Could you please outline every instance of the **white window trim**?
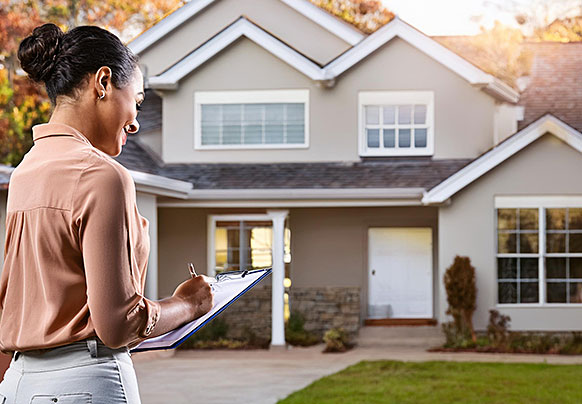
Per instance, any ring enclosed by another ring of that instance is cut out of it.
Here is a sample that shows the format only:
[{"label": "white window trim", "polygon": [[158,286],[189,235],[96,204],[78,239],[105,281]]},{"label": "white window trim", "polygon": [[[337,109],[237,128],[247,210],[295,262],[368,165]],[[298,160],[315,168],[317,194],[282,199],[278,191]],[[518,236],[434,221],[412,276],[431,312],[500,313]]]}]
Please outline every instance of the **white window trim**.
[{"label": "white window trim", "polygon": [[[289,90],[261,90],[239,91],[196,91],[194,94],[194,150],[240,150],[257,149],[261,150],[268,149],[303,149],[309,147],[309,90],[305,89],[293,89]],[[296,144],[284,144],[220,145],[202,145],[201,124],[201,105],[206,104],[226,104],[249,103],[278,103],[302,103],[305,105],[304,110],[304,142]]]},{"label": "white window trim", "polygon": [[[547,255],[545,250],[546,246],[545,239],[545,219],[544,210],[550,208],[573,208],[582,207],[582,196],[578,195],[567,195],[551,196],[543,195],[537,196],[530,195],[526,196],[495,196],[494,200],[495,210],[495,263],[496,275],[495,294],[496,308],[582,308],[582,303],[549,303],[545,302],[546,296],[546,279],[544,259]],[[498,294],[497,259],[500,256],[513,254],[497,254],[498,244],[497,215],[496,209],[516,209],[518,208],[538,208],[539,224],[538,253],[531,256],[539,256],[538,269],[539,267],[539,297],[542,302],[534,303],[506,303],[500,304]],[[578,254],[567,254],[567,256],[575,256]]]},{"label": "white window trim", "polygon": [[[358,93],[358,118],[359,156],[432,156],[434,153],[434,91],[363,91]],[[384,148],[372,149],[368,149],[365,128],[365,116],[364,107],[367,105],[397,105],[400,104],[426,104],[427,108],[426,125],[428,126],[427,135],[427,146],[423,148],[414,148],[414,137],[411,138],[411,148],[396,148],[390,149]]]}]

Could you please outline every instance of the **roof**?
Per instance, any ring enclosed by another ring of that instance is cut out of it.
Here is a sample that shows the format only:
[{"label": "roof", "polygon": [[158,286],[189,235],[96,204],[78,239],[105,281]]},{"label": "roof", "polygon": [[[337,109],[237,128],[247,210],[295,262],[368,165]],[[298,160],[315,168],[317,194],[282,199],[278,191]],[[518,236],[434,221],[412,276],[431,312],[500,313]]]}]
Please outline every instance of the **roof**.
[{"label": "roof", "polygon": [[251,164],[247,163],[231,164],[214,163],[210,164],[173,164],[159,165],[134,138],[130,138],[117,160],[130,170],[143,171],[156,175],[192,183],[194,189],[291,189],[350,188],[415,188],[430,189],[466,165],[471,160],[463,159],[451,159],[435,160],[424,158],[372,160],[350,163],[335,162],[319,163],[263,163]]},{"label": "roof", "polygon": [[472,85],[483,90],[492,96],[502,101],[514,103],[518,101],[519,95],[512,87],[474,65],[428,36],[396,17],[391,21],[322,67],[284,42],[245,17],[242,16],[163,72],[147,79],[149,87],[169,90],[178,88],[179,81],[241,37],[246,37],[313,80],[332,85],[338,77],[394,38],[398,37],[426,54],[466,80]]},{"label": "roof", "polygon": [[524,120],[520,122],[518,129],[522,129],[546,113],[550,113],[579,131],[582,131],[582,76],[580,68],[582,61],[582,42],[561,43],[549,42],[542,43],[527,43],[527,47],[532,50],[534,57],[527,86],[521,95],[519,105],[524,106]]},{"label": "roof", "polygon": [[464,167],[436,186],[424,195],[422,202],[425,204],[442,203],[458,192],[532,143],[547,133],[554,135],[578,151],[582,153],[582,133],[551,114],[546,114],[529,125],[508,138]]}]

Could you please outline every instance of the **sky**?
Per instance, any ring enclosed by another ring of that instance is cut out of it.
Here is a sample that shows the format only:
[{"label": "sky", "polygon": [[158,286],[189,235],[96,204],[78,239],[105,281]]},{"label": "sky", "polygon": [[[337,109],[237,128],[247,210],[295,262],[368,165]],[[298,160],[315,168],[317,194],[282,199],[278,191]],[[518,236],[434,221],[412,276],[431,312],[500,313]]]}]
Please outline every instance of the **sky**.
[{"label": "sky", "polygon": [[[382,0],[384,6],[396,14],[402,19],[428,35],[473,35],[479,33],[481,25],[489,29],[496,19],[508,26],[518,26],[512,14],[508,12],[502,12],[485,0]],[[552,8],[557,10],[562,3],[572,3],[572,0],[550,0],[546,2],[556,6]],[[515,0],[520,4],[532,4],[531,0]],[[474,21],[473,16],[481,16],[479,22]]]}]

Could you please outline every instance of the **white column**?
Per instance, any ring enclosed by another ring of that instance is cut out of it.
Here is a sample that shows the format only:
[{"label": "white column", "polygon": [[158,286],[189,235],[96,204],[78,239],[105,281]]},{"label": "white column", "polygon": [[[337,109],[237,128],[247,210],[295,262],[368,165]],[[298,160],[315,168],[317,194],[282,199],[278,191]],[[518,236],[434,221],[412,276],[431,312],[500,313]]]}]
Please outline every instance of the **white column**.
[{"label": "white column", "polygon": [[278,347],[285,346],[284,313],[284,278],[285,274],[284,269],[284,223],[288,214],[288,210],[268,210],[266,214],[271,218],[273,226],[272,255],[272,331],[271,346]]},{"label": "white column", "polygon": [[137,203],[138,209],[141,215],[149,220],[150,252],[148,262],[148,267],[146,279],[145,292],[146,297],[153,300],[158,300],[158,246],[157,213],[157,199],[155,195],[146,194],[138,192],[137,195]]}]

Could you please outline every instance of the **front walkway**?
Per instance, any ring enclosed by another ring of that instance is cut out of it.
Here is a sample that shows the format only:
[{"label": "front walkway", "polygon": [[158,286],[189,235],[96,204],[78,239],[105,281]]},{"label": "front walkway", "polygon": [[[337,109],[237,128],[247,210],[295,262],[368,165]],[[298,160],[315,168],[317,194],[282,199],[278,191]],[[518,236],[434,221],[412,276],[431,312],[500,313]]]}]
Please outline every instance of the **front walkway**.
[{"label": "front walkway", "polygon": [[[192,404],[199,403],[210,404],[235,403],[273,404],[295,391],[303,388],[319,378],[339,371],[362,360],[432,361],[437,360],[454,361],[509,362],[545,362],[555,364],[582,364],[582,356],[530,355],[460,353],[430,353],[425,350],[434,341],[434,337],[419,338],[381,338],[377,330],[362,330],[365,338],[361,340],[359,347],[343,354],[322,354],[323,345],[307,348],[294,348],[286,350],[234,351],[176,351],[172,357],[152,359],[143,354],[133,354],[143,404]],[[400,328],[396,331],[404,336],[408,332]]]}]

